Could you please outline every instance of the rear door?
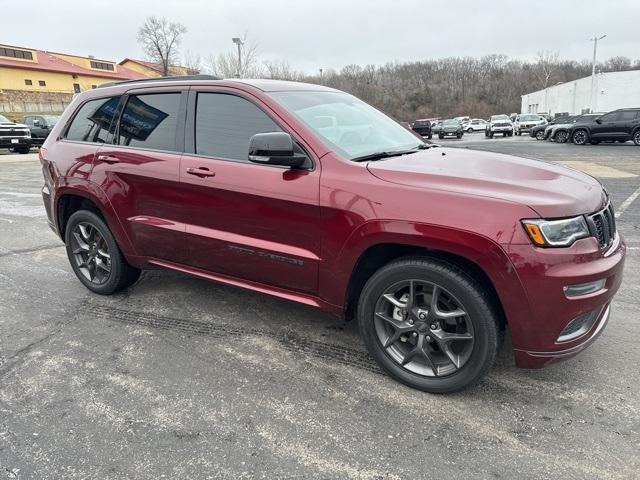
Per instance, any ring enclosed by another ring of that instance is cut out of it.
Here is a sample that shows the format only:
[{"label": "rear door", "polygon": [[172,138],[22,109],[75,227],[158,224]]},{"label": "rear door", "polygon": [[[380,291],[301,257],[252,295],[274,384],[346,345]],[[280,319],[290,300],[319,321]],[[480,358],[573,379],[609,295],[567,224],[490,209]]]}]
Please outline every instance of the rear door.
[{"label": "rear door", "polygon": [[180,199],[179,165],[184,142],[184,124],[186,109],[187,90],[166,87],[131,91],[123,97],[119,109],[120,113],[114,143],[102,145],[96,155],[93,172],[94,181],[99,182],[112,204],[139,256],[166,260],[182,263],[186,260],[185,228],[181,218],[184,206]]},{"label": "rear door", "polygon": [[190,250],[189,262],[192,266],[282,288],[312,293],[316,291],[320,253],[319,163],[309,155],[309,150],[293,131],[288,131],[310,158],[308,168],[295,170],[275,166],[255,164],[248,161],[249,140],[253,134],[287,130],[275,113],[253,96],[236,90],[207,89],[203,88],[191,90],[186,134],[187,144],[180,171],[184,200],[190,207],[186,229]]}]

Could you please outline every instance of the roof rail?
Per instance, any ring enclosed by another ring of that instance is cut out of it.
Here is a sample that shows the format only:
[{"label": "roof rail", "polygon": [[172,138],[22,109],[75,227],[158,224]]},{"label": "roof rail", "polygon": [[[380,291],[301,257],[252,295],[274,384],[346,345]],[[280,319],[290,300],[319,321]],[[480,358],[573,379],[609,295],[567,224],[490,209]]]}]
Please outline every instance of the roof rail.
[{"label": "roof rail", "polygon": [[141,79],[120,81],[116,82],[112,82],[101,84],[96,88],[101,88],[113,86],[115,85],[130,84],[145,82],[169,81],[174,80],[222,80],[222,78],[216,76],[210,75],[201,74],[197,75],[171,76],[156,77]]}]

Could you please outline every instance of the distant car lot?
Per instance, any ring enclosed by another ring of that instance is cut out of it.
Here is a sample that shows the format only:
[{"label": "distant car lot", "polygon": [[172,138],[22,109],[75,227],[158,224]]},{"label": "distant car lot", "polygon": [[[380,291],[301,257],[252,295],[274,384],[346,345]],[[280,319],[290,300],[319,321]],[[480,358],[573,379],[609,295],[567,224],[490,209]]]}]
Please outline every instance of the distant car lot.
[{"label": "distant car lot", "polygon": [[[488,138],[477,134],[434,141],[444,147],[486,150],[556,162],[585,171],[604,182],[620,215],[617,223],[629,246],[625,282],[613,305],[613,318],[600,340],[578,358],[538,371],[516,370],[506,347],[486,380],[473,390],[446,397],[427,395],[404,387],[381,374],[365,353],[354,324],[340,323],[305,307],[170,272],[149,272],[129,291],[108,299],[89,294],[73,276],[60,241],[48,230],[40,196],[42,180],[36,153],[13,155],[0,150],[0,454],[0,473],[20,469],[18,478],[159,478],[168,472],[176,478],[424,478],[427,471],[451,478],[513,478],[513,464],[521,478],[629,479],[637,477],[640,461],[637,455],[640,427],[640,352],[636,347],[640,339],[640,197],[628,203],[640,186],[640,149],[632,144],[564,145],[522,137]],[[417,454],[407,462],[407,449]]]}]

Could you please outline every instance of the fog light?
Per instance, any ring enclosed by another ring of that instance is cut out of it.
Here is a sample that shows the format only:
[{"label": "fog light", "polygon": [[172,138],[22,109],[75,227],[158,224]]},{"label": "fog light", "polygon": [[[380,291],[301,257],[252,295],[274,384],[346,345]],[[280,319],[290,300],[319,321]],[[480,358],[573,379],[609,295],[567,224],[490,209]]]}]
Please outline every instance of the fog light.
[{"label": "fog light", "polygon": [[566,297],[574,297],[586,295],[596,292],[604,288],[605,283],[605,279],[579,284],[569,285],[563,287]]},{"label": "fog light", "polygon": [[598,309],[593,311],[582,314],[578,316],[568,323],[561,333],[556,342],[564,342],[572,340],[579,337],[589,331],[594,322],[599,311]]}]

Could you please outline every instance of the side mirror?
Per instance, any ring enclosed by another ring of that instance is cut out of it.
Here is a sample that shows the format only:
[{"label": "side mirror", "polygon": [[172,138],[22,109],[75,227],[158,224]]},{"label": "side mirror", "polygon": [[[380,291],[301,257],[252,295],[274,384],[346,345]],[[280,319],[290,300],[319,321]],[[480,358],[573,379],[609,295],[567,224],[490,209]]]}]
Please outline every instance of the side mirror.
[{"label": "side mirror", "polygon": [[261,133],[253,135],[250,140],[248,159],[254,163],[283,166],[291,168],[298,168],[302,166],[307,159],[306,155],[294,153],[294,143],[292,138],[287,132],[271,132],[267,133]]},{"label": "side mirror", "polygon": [[596,123],[601,124],[602,124],[602,120],[599,118],[598,117],[595,121]]}]

